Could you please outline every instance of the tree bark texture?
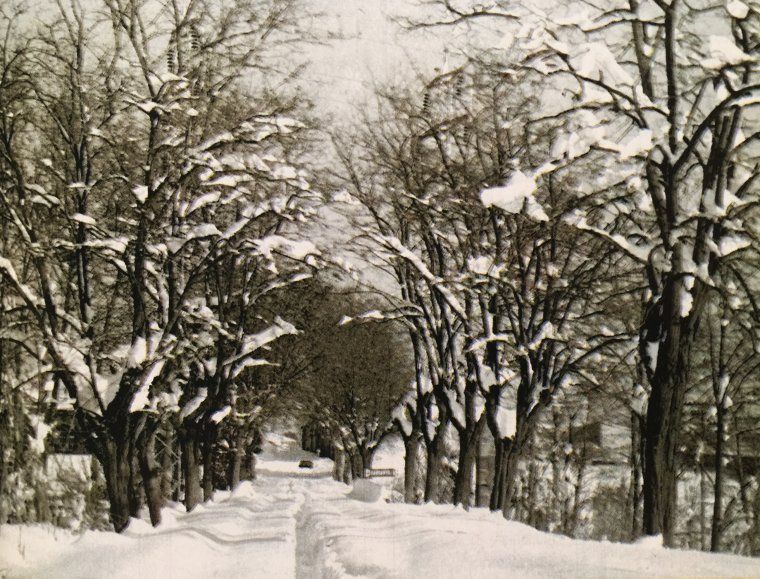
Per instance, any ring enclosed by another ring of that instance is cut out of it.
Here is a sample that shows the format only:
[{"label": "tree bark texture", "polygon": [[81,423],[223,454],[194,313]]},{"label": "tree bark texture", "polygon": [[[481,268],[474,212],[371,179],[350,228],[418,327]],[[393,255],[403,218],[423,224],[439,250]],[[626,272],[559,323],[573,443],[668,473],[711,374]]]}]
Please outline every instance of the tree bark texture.
[{"label": "tree bark texture", "polygon": [[151,522],[154,527],[161,523],[161,510],[164,504],[164,495],[162,491],[162,471],[156,458],[155,445],[156,435],[155,428],[151,425],[145,425],[138,440],[138,457],[145,495]]},{"label": "tree bark texture", "polygon": [[199,468],[199,453],[197,440],[189,433],[185,433],[185,435],[181,438],[182,466],[184,481],[184,501],[187,512],[191,511],[200,503],[202,499]]},{"label": "tree bark texture", "polygon": [[419,433],[413,431],[410,436],[404,438],[404,444],[405,448],[404,467],[404,499],[406,503],[417,503],[418,490],[416,484],[421,442],[421,437]]}]

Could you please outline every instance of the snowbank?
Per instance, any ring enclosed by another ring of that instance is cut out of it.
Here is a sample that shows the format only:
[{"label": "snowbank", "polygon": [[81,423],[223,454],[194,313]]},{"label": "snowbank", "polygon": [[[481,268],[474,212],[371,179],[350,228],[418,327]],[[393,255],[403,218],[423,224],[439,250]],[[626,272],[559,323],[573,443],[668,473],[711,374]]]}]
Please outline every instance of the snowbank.
[{"label": "snowbank", "polygon": [[312,542],[310,549],[316,569],[312,577],[339,577],[502,578],[576,577],[581,578],[622,577],[699,577],[758,576],[758,561],[748,558],[691,551],[680,551],[654,547],[651,541],[641,546],[577,540],[541,532],[522,524],[505,521],[501,515],[480,508],[469,512],[449,506],[437,505],[418,506],[380,503],[369,504],[353,501],[321,503],[307,502],[302,516]]},{"label": "snowbank", "polygon": [[[541,532],[480,508],[467,511],[447,505],[415,506],[380,501],[385,482],[358,480],[352,490],[330,479],[327,471],[317,470],[306,477],[298,470],[297,459],[314,457],[299,450],[292,436],[268,441],[260,460],[260,479],[242,483],[234,492],[218,492],[214,500],[186,514],[181,505],[171,504],[164,511],[164,523],[156,529],[134,519],[125,533],[89,532],[79,535],[45,526],[5,526],[0,529],[0,577],[85,579],[149,577],[174,578],[301,578],[308,579],[360,577],[393,578],[591,577],[699,576],[703,577],[758,576],[759,561],[745,557],[663,549],[655,539],[632,545],[576,540]],[[320,468],[331,461],[317,459]]]},{"label": "snowbank", "polygon": [[384,499],[387,494],[386,488],[382,485],[366,479],[355,479],[351,492],[347,495],[349,498],[364,502],[373,503]]},{"label": "snowbank", "polygon": [[0,577],[4,577],[4,571],[10,568],[18,568],[26,566],[30,562],[37,562],[54,557],[63,553],[78,537],[69,531],[49,525],[0,525]]},{"label": "snowbank", "polygon": [[8,525],[0,528],[0,577],[19,579],[81,579],[155,577],[167,579],[267,577],[272,578],[293,578],[295,573],[293,546],[295,542],[295,516],[300,507],[302,497],[292,492],[289,486],[270,483],[265,490],[246,482],[232,493],[219,493],[214,502],[200,506],[190,513],[184,513],[182,506],[174,505],[164,510],[164,523],[154,530],[146,521],[133,519],[125,532],[120,535],[108,532],[87,532],[81,535],[48,527],[41,527]]}]

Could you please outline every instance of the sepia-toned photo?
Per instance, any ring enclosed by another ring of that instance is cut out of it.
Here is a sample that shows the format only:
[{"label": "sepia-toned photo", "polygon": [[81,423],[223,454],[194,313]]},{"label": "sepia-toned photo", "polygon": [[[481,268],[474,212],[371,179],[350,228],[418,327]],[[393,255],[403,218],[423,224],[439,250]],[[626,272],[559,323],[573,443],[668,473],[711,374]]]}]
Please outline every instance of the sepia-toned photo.
[{"label": "sepia-toned photo", "polygon": [[760,0],[0,0],[0,579],[424,579],[724,577],[760,578]]}]

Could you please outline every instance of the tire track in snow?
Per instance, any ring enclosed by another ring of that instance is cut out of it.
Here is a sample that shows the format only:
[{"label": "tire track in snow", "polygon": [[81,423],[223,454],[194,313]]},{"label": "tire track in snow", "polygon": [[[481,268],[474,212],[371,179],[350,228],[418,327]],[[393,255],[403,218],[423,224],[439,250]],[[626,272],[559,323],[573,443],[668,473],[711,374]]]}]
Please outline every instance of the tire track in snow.
[{"label": "tire track in snow", "polygon": [[305,521],[308,517],[307,513],[311,499],[304,490],[300,490],[301,501],[301,505],[295,516],[295,559],[296,579],[317,579],[318,575],[318,571],[315,567],[316,562],[315,551],[315,542],[313,536],[305,527]]},{"label": "tire track in snow", "polygon": [[313,481],[304,480],[301,484],[300,494],[302,498],[302,504],[296,515],[296,579],[341,579],[352,576],[340,563],[337,554],[332,548],[333,539],[325,533],[329,530],[320,519],[323,515],[338,515],[337,511],[329,508],[324,496],[315,497],[316,486]]}]

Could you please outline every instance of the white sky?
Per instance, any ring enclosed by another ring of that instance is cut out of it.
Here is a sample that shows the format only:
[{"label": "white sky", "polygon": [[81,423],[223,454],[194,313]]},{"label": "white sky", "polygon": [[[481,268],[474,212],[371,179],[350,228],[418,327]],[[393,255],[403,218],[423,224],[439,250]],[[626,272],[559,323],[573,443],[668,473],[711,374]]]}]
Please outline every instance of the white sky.
[{"label": "white sky", "polygon": [[450,30],[444,35],[427,32],[406,31],[393,19],[420,13],[416,0],[310,0],[317,10],[324,13],[324,17],[314,23],[314,30],[339,35],[343,38],[331,41],[324,46],[314,47],[308,54],[312,63],[303,77],[315,92],[312,96],[320,108],[335,115],[349,114],[353,107],[360,106],[369,98],[375,85],[401,82],[414,76],[415,70],[424,76],[431,77],[435,68],[444,61],[444,44],[461,37],[463,33]]},{"label": "white sky", "polygon": [[[459,48],[474,43],[490,42],[493,46],[494,36],[485,34],[482,22],[476,27],[479,35],[468,35],[467,27],[449,27],[420,31],[404,30],[398,20],[403,17],[421,18],[424,13],[418,0],[303,0],[324,16],[312,22],[312,30],[319,35],[331,34],[341,37],[308,50],[310,65],[302,77],[302,85],[316,105],[318,116],[334,120],[325,128],[346,127],[356,118],[356,110],[370,104],[375,86],[413,81],[415,74],[428,79],[436,74],[436,68],[455,67]],[[391,293],[395,293],[395,282],[373,267],[338,248],[353,246],[351,239],[359,232],[344,218],[325,206],[309,228],[309,234],[318,246],[341,256],[355,267],[362,281]]]}]

